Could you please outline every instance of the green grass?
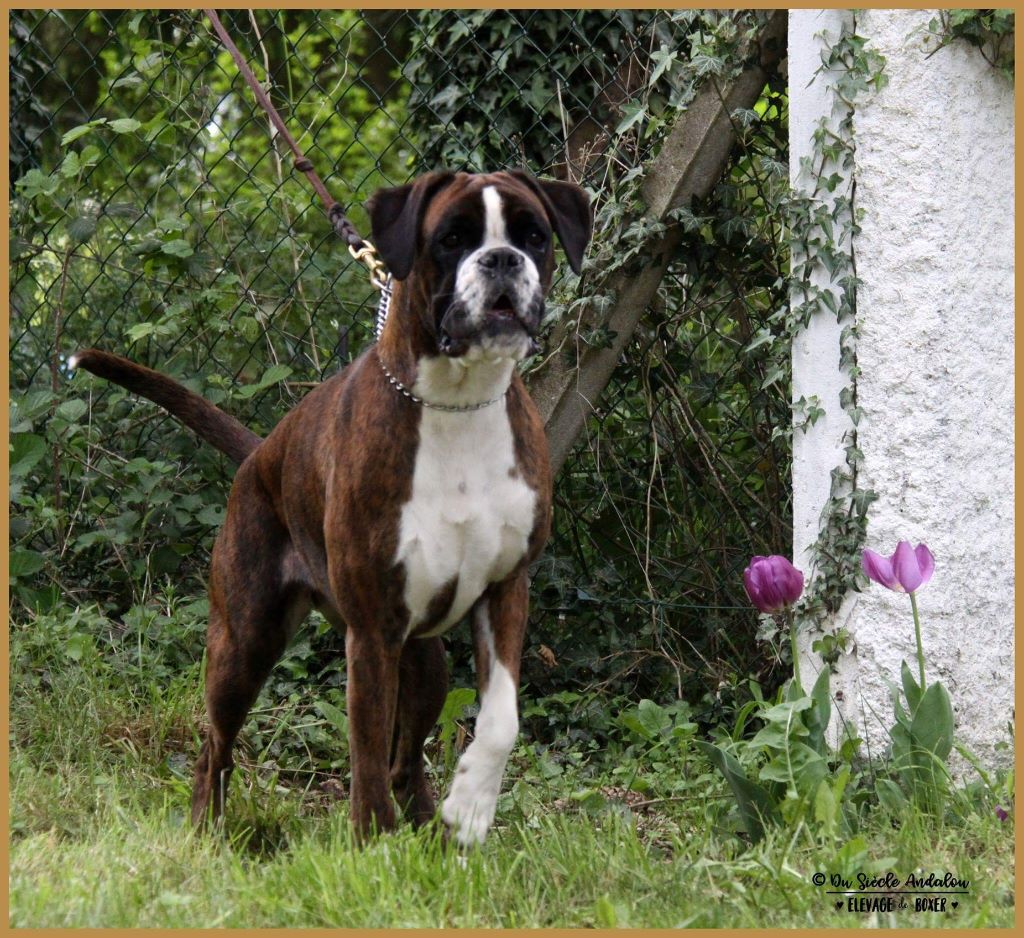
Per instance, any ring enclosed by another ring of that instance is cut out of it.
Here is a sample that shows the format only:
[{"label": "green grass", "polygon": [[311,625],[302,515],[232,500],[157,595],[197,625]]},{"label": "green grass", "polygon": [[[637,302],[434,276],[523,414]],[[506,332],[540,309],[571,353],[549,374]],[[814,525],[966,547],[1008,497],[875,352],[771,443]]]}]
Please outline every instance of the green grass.
[{"label": "green grass", "polygon": [[[196,747],[193,727],[201,715],[198,664],[171,672],[157,665],[140,644],[131,673],[127,659],[112,663],[87,647],[77,661],[46,647],[39,620],[27,629],[12,629],[10,922],[11,926],[289,927],[519,927],[1012,926],[1014,919],[1013,827],[984,806],[955,820],[935,821],[916,814],[895,820],[880,810],[866,813],[857,838],[814,838],[806,828],[772,830],[763,842],[750,848],[734,834],[724,784],[695,754],[646,756],[637,746],[595,751],[523,743],[512,758],[496,828],[482,848],[462,853],[443,844],[436,830],[400,829],[358,849],[351,841],[346,803],[325,793],[298,745],[279,753],[273,746],[300,731],[301,719],[260,732],[251,724],[242,745],[222,835],[196,837],[187,825],[188,775]],[[970,881],[970,895],[949,913],[861,915],[841,909],[810,878],[817,872],[950,871]],[[628,810],[618,797],[603,799],[595,793],[632,781],[648,803]]]}]

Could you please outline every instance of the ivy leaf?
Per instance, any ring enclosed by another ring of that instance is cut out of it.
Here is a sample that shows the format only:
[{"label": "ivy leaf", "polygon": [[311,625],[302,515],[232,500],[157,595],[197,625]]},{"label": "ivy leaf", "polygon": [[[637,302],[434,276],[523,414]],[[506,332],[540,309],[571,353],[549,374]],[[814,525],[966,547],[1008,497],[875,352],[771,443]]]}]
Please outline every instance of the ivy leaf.
[{"label": "ivy leaf", "polygon": [[631,103],[627,104],[623,107],[623,119],[616,128],[615,134],[620,135],[626,132],[646,116],[646,110],[642,104]]},{"label": "ivy leaf", "polygon": [[677,51],[669,51],[664,45],[660,50],[651,54],[651,60],[656,63],[648,81],[648,86],[653,86],[664,73],[670,67],[674,64],[677,58]]}]

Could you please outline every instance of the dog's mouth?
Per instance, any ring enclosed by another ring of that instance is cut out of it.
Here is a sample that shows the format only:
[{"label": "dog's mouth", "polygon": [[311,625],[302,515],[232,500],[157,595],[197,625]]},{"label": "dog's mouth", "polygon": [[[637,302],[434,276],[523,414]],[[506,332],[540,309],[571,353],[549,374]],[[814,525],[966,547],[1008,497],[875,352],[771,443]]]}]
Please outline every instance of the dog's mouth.
[{"label": "dog's mouth", "polygon": [[525,330],[525,324],[521,322],[512,300],[503,292],[493,303],[489,312],[489,316],[497,319],[518,322]]},{"label": "dog's mouth", "polygon": [[438,348],[441,353],[450,357],[458,357],[464,355],[474,343],[507,339],[525,338],[527,342],[527,354],[535,354],[540,348],[535,337],[540,321],[540,317],[534,309],[522,310],[508,293],[503,291],[486,304],[482,316],[471,317],[463,304],[457,300],[450,305],[440,322],[438,332]]}]

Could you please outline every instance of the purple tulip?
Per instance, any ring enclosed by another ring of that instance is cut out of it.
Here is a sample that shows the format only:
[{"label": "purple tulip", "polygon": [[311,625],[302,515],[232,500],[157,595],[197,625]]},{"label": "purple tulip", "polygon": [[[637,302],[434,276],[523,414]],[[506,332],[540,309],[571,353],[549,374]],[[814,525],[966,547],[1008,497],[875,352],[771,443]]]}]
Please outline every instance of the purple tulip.
[{"label": "purple tulip", "polygon": [[862,556],[863,570],[870,579],[894,591],[912,593],[929,581],[934,570],[934,559],[927,546],[922,543],[913,549],[908,541],[900,541],[891,558],[886,558],[868,549],[864,550]]},{"label": "purple tulip", "polygon": [[794,567],[787,558],[778,555],[753,557],[743,574],[746,591],[751,601],[763,613],[773,613],[796,601],[802,592],[804,581],[804,574]]}]

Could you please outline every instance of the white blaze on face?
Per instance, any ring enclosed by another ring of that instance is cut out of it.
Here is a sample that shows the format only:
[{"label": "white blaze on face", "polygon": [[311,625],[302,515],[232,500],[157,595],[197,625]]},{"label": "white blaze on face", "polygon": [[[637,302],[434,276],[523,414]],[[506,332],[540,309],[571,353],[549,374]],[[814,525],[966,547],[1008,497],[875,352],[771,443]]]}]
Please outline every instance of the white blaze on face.
[{"label": "white blaze on face", "polygon": [[[455,296],[466,308],[469,321],[473,326],[481,326],[489,313],[489,304],[495,299],[491,277],[480,264],[482,257],[491,250],[502,248],[516,252],[522,260],[517,276],[506,283],[504,290],[518,309],[524,310],[539,300],[541,292],[540,278],[536,265],[530,256],[512,244],[508,235],[502,196],[494,186],[484,186],[481,195],[484,207],[484,237],[479,247],[461,260],[456,276]],[[527,343],[523,340],[524,351]]]},{"label": "white blaze on face", "polygon": [[476,722],[474,739],[459,761],[451,791],[442,806],[441,814],[444,821],[452,828],[459,843],[468,845],[482,842],[492,824],[506,764],[518,733],[517,694],[510,672],[495,656],[487,602],[484,598],[476,609],[477,625],[483,632],[489,651],[490,663],[487,686]]},{"label": "white blaze on face", "polygon": [[485,239],[482,248],[509,246],[501,196],[493,186],[487,186],[482,191],[482,196],[485,208]]}]

